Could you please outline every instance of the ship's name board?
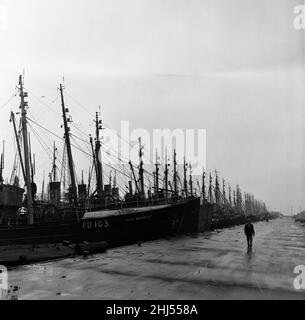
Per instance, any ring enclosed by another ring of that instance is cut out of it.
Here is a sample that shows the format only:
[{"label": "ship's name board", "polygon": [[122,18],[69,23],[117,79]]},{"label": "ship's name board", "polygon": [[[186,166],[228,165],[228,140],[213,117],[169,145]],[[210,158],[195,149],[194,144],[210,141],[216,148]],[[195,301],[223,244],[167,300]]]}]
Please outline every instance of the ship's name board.
[{"label": "ship's name board", "polygon": [[147,216],[135,217],[125,219],[125,222],[132,222],[136,221],[147,220],[152,218],[152,215],[145,215]]},{"label": "ship's name board", "polygon": [[108,220],[95,220],[91,221],[84,221],[82,224],[83,229],[106,229],[110,227],[110,224]]}]

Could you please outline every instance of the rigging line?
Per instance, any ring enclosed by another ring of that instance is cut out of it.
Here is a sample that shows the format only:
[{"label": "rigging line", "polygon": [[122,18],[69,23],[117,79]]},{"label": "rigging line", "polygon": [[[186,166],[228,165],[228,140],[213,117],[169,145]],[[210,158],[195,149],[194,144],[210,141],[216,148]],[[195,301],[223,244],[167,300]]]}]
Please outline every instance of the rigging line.
[{"label": "rigging line", "polygon": [[[40,125],[31,119],[29,118],[26,119],[28,120],[35,124],[44,130],[48,132],[56,137],[61,140],[64,139],[58,136],[58,135],[46,128]],[[72,144],[70,145],[87,155],[91,158],[94,157],[89,153],[85,152],[83,149],[79,148],[76,146]]]},{"label": "rigging line", "polygon": [[65,189],[66,185],[69,185],[68,177],[66,177],[66,173],[65,175],[67,163],[66,154],[66,144],[64,144],[63,153],[63,157],[62,155],[63,161],[61,167],[60,177],[60,181],[63,186],[63,189]]},{"label": "rigging line", "polygon": [[[125,139],[118,133],[117,134],[120,139],[131,147],[131,149],[133,149],[137,148],[137,145],[135,144],[133,145]],[[91,113],[80,103],[76,100],[68,93],[68,96],[77,104],[91,116]],[[147,158],[144,154],[143,158],[148,160],[151,165],[154,165],[154,163],[151,159]],[[106,126],[111,127],[104,121],[103,121]],[[129,160],[127,157],[126,159],[129,161]],[[101,144],[102,146],[103,148],[103,144]],[[122,158],[118,158],[119,160]],[[122,155],[117,154],[120,156]]]},{"label": "rigging line", "polygon": [[[78,176],[76,172],[75,174],[75,179],[77,184],[79,184],[80,179],[79,174]],[[85,154],[86,154],[82,149],[77,146],[76,146],[72,144],[70,145],[77,149],[81,151]],[[75,173],[76,171],[76,169],[74,159],[73,160],[73,169]],[[73,138],[72,140],[75,142],[76,142]]]},{"label": "rigging line", "polygon": [[[42,133],[49,144],[52,145],[53,143],[47,135],[44,134],[46,133]],[[32,118],[35,119],[36,123],[37,122],[39,121],[34,116],[31,111],[28,111]]]},{"label": "rigging line", "polygon": [[0,106],[0,110],[4,109],[17,95],[17,93],[16,93],[12,95],[5,103]]},{"label": "rigging line", "polygon": [[[124,160],[128,163],[130,162],[136,167],[138,167],[138,164],[134,162],[133,162],[128,158],[124,156],[122,157],[122,154],[118,153],[113,147],[109,146],[107,146],[108,150],[109,148],[111,152],[112,150],[114,154],[111,154],[113,153],[106,150],[105,150],[106,148],[102,142],[101,147],[102,147],[101,150],[103,153],[111,157],[115,157],[119,162],[121,166],[124,162]],[[145,171],[153,177],[153,174],[148,171],[144,169],[144,171]],[[151,163],[150,162],[149,166],[154,166],[154,164],[150,161]],[[122,159],[124,158],[126,159]]]},{"label": "rigging line", "polygon": [[[58,138],[62,140],[62,138],[58,136],[58,135],[44,127],[40,125],[34,121],[29,118],[27,118],[27,119],[41,128],[46,131]],[[91,157],[92,157],[92,155],[79,148],[72,144],[70,145],[77,149]]]},{"label": "rigging line", "polygon": [[16,171],[18,159],[18,154],[19,153],[15,152],[14,161],[13,170],[12,168],[10,179],[10,184],[13,184],[13,181],[16,176]]},{"label": "rigging line", "polygon": [[[138,149],[138,145],[135,143],[136,144],[132,144],[125,139],[118,133],[116,133],[119,139],[120,137],[121,141],[126,143],[131,149],[132,151],[133,149],[136,150],[138,153],[137,147]],[[147,160],[148,160],[150,164],[154,165],[153,161],[152,160],[148,158],[143,154],[142,157]],[[109,127],[112,127],[110,126],[109,126],[104,120],[104,124]]]},{"label": "rigging line", "polygon": [[89,143],[81,138],[71,133],[70,132],[71,137],[75,138],[85,143],[86,143],[86,148],[88,153],[91,153],[91,151],[88,145]]},{"label": "rigging line", "polygon": [[[89,141],[83,139],[71,133],[71,137],[72,136],[78,139],[83,142],[87,145],[90,145],[91,146]],[[119,156],[119,153],[113,148],[109,146],[107,148],[114,152],[115,153],[117,153],[118,155],[116,158],[117,160],[122,161],[122,158],[120,157]],[[107,151],[102,149],[105,149],[103,144],[101,144],[101,151],[105,154],[109,156],[112,156],[110,155],[112,154]],[[87,149],[87,151],[91,153],[91,152],[92,151]],[[127,162],[129,161],[128,157],[127,159],[126,157]],[[114,154],[113,156],[115,156]],[[88,149],[88,146],[87,147]]]},{"label": "rigging line", "polygon": [[[119,160],[119,162],[122,162],[122,155],[117,152],[113,147],[108,146],[107,148],[114,152],[115,154],[111,154],[113,153],[106,151],[105,148],[104,144],[101,144],[101,151],[106,155],[116,159],[117,160]],[[72,136],[78,139],[83,142],[87,145],[91,144],[87,141],[71,133],[71,137]],[[127,163],[131,160],[126,157],[123,157],[126,159],[126,163]],[[90,154],[91,156],[91,150],[87,149],[87,150]],[[138,164],[133,163],[133,165],[135,165],[136,166]],[[115,153],[116,154],[118,155],[116,157]],[[87,147],[88,149],[88,146]]]},{"label": "rigging line", "polygon": [[[42,100],[31,93],[31,96],[34,96],[34,98],[48,110],[50,110],[59,117],[60,117],[60,114],[56,112],[56,111],[52,109],[53,108],[46,103],[47,102],[42,101]],[[42,109],[37,116],[39,120],[41,119],[44,113],[44,112]],[[58,98],[57,98],[53,101],[55,102]]]},{"label": "rigging line", "polygon": [[[72,126],[81,133],[85,136],[88,136],[88,133],[86,133],[78,127],[80,125],[79,123],[77,127],[76,123],[75,125],[75,123],[72,123]],[[88,125],[88,127],[92,126],[93,124],[95,122],[92,122],[92,124]],[[87,127],[87,125],[85,126]]]},{"label": "rigging line", "polygon": [[39,143],[42,147],[46,153],[47,155],[51,160],[51,161],[53,160],[51,155],[50,155],[48,150],[47,150],[43,144],[40,139],[41,139],[31,125],[29,123],[29,125],[32,130],[32,131],[37,139]]},{"label": "rigging line", "polygon": [[73,102],[74,100],[74,104],[75,103],[80,107],[86,112],[90,115],[91,118],[92,114],[88,111],[86,107],[85,107],[79,102],[69,94],[69,89],[68,91],[65,87],[65,94],[72,99]]},{"label": "rigging line", "polygon": [[[86,112],[91,116],[91,113],[79,102],[69,94],[69,90],[67,93],[67,88],[65,91],[68,96],[79,106]],[[125,139],[118,133],[117,134],[118,136],[121,140],[122,141],[129,145],[129,148],[130,146],[132,150],[133,149],[137,148],[137,144],[133,145]],[[152,160],[148,158],[144,155],[143,158],[149,161],[150,164],[154,165],[153,161]],[[104,121],[103,122],[109,127],[111,127]],[[130,160],[126,157],[126,158],[128,161]],[[118,158],[119,160],[122,158]],[[101,144],[102,146],[104,145],[102,144]]]},{"label": "rigging line", "polygon": [[[138,153],[138,147],[137,143],[133,144],[132,145],[130,141],[128,141],[121,136],[120,133],[116,133],[119,139],[120,137],[121,141],[126,143],[131,149],[132,151],[133,149],[136,150]],[[155,165],[153,160],[152,160],[145,156],[145,154],[142,154],[143,159],[149,160],[148,161],[150,165]],[[111,127],[109,124],[104,121],[103,122],[107,127]]]},{"label": "rigging line", "polygon": [[88,156],[89,154],[90,153],[85,152],[82,148],[74,138],[72,135],[71,140],[76,144],[74,145],[78,148],[77,149],[81,150],[87,155],[87,159],[89,159],[89,161],[91,161],[91,157]]},{"label": "rigging line", "polygon": [[[77,104],[85,111],[91,116],[91,112],[90,114],[86,107],[79,102],[75,99],[68,93],[66,89],[66,94]],[[128,141],[122,137],[119,133],[117,133],[118,137],[124,142],[132,148],[130,149],[134,149],[137,148],[137,144],[133,145]],[[148,160],[151,164],[154,164],[152,160],[145,157],[145,155],[144,154],[143,158]],[[109,126],[103,119],[103,123],[110,128],[112,126]]]},{"label": "rigging line", "polygon": [[[129,175],[127,175],[124,171],[116,169],[117,168],[111,167],[114,171],[115,170],[120,173],[124,176],[128,178],[129,180]],[[151,187],[145,183],[144,182],[144,187],[149,189]],[[151,182],[144,174],[144,179],[148,180],[149,184]],[[137,180],[139,180],[139,176],[138,175],[136,176]],[[111,166],[105,163],[105,165],[110,167]],[[110,156],[111,158],[111,155]]]},{"label": "rigging line", "polygon": [[44,130],[48,132],[56,137],[61,140],[62,140],[64,139],[48,129],[37,123],[31,119],[27,117],[27,121],[28,120],[35,124]]},{"label": "rigging line", "polygon": [[[50,153],[48,152],[52,153],[50,149],[48,147],[44,147],[43,144],[45,144],[45,143],[42,138],[39,137],[38,133],[34,130],[33,126],[30,125],[31,128],[35,136],[42,147],[47,154],[51,161],[53,161],[53,157],[49,154]],[[61,162],[58,158],[60,165],[61,163]],[[48,150],[45,149],[47,148]],[[48,151],[49,149],[49,152]],[[37,177],[36,178],[37,180]]]},{"label": "rigging line", "polygon": [[[83,150],[84,148],[77,142],[75,138],[77,138],[77,137],[71,134],[71,138],[74,142],[76,146],[77,145],[78,148]],[[91,151],[86,145],[86,154],[88,155],[90,154],[91,156]],[[90,160],[91,162],[91,158],[90,156]]]},{"label": "rigging line", "polygon": [[[53,150],[50,149],[49,145],[52,144],[48,138],[47,139],[49,142],[49,144],[44,141],[42,137],[40,137],[40,136],[35,130],[31,124],[30,127],[31,127],[33,131],[35,131],[38,136],[39,136],[41,140],[44,144],[49,152],[49,153],[53,155]],[[57,156],[57,159],[61,165],[62,159],[58,158],[62,156],[59,153]]]},{"label": "rigging line", "polygon": [[[35,124],[48,132],[53,135],[60,139],[63,139],[59,137],[59,136],[47,129],[37,123],[29,118],[27,118],[27,119]],[[77,149],[91,158],[92,158],[94,157],[90,154],[86,152],[82,149],[72,144],[71,144],[73,147]],[[106,163],[105,164],[106,166],[113,169],[113,170],[117,170],[115,168]],[[118,171],[122,174],[125,174],[120,171]]]},{"label": "rigging line", "polygon": [[[57,112],[48,104],[40,98],[37,96],[31,91],[25,88],[24,89],[39,102],[46,107],[47,107],[47,109],[52,111],[54,113],[59,117],[61,118],[61,115]],[[59,94],[58,92],[55,98],[53,103],[54,103],[58,100]]]},{"label": "rigging line", "polygon": [[94,165],[93,162],[90,168],[89,166],[88,179],[88,193],[91,194],[92,192],[93,177],[92,173],[94,169]]}]

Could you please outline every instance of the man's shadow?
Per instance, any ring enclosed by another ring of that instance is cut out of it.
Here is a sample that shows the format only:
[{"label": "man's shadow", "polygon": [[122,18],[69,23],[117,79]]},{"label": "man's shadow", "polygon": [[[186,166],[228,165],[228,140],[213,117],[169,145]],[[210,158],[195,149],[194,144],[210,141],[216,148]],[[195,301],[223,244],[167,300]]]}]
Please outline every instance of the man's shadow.
[{"label": "man's shadow", "polygon": [[253,250],[252,246],[248,246],[247,249],[247,253],[248,261],[252,261],[251,260],[253,256]]}]

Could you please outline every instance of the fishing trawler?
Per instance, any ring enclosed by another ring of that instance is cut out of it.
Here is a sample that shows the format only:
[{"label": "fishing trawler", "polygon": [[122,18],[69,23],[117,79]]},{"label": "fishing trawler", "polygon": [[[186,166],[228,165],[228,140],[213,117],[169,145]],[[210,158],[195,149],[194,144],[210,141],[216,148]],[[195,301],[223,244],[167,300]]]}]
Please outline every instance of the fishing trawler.
[{"label": "fishing trawler", "polygon": [[301,212],[295,215],[294,218],[296,222],[305,223],[305,212],[303,212],[305,211]]},{"label": "fishing trawler", "polygon": [[181,193],[178,187],[178,176],[176,158],[176,151],[174,155],[174,167],[173,188],[169,188],[169,164],[166,163],[164,187],[159,186],[159,165],[156,164],[154,191],[148,190],[144,183],[143,148],[140,140],[140,160],[138,178],[135,172],[133,163],[129,161],[130,168],[133,178],[129,183],[129,192],[121,197],[115,184],[104,185],[101,159],[100,155],[101,145],[99,133],[103,124],[96,113],[96,130],[95,147],[91,136],[90,143],[92,150],[92,169],[91,173],[95,172],[96,180],[96,189],[90,193],[90,187],[85,184],[83,177],[81,184],[77,185],[72,149],[69,110],[65,104],[62,84],[59,89],[60,94],[64,133],[64,147],[67,158],[69,177],[69,185],[64,200],[61,196],[61,182],[57,181],[55,147],[53,157],[53,167],[49,187],[48,200],[43,196],[39,200],[37,194],[37,187],[34,180],[35,164],[32,160],[32,153],[28,130],[28,124],[30,120],[27,115],[28,104],[26,100],[28,94],[24,89],[22,75],[19,80],[20,111],[20,131],[17,130],[15,114],[11,112],[11,121],[13,125],[17,146],[19,163],[21,167],[25,186],[25,195],[23,189],[12,186],[13,190],[18,190],[18,198],[2,198],[3,203],[15,205],[14,209],[8,214],[1,209],[0,232],[0,245],[58,243],[64,241],[75,243],[80,243],[84,241],[107,241],[111,245],[117,245],[195,231],[194,224],[199,211],[200,198],[194,195],[192,190],[188,196]]},{"label": "fishing trawler", "polygon": [[13,212],[14,212],[19,208],[22,206],[23,197],[24,191],[24,189],[20,188],[19,185],[19,179],[15,178],[13,182],[8,184],[4,182],[3,172],[4,168],[4,141],[3,144],[3,150],[1,154],[0,163],[0,212],[2,212],[2,215],[1,220],[5,215],[9,215]]},{"label": "fishing trawler", "polygon": [[[185,187],[184,192],[179,194],[178,187],[178,178],[176,156],[176,152],[174,152],[174,187],[172,191],[167,189],[168,175],[168,165],[165,166],[165,189],[161,189],[159,185],[159,165],[156,164],[154,194],[150,194],[147,198],[145,198],[142,153],[142,148],[140,142],[140,167],[139,174],[140,187],[136,182],[137,193],[133,195],[131,186],[129,192],[126,196],[127,201],[117,208],[112,210],[91,210],[85,213],[82,219],[82,239],[93,242],[102,240],[106,241],[112,245],[118,245],[122,243],[128,243],[149,240],[166,236],[175,236],[186,233],[194,233],[198,231],[199,219],[200,198],[193,195],[193,189],[192,178],[190,178],[190,195]],[[186,174],[186,164],[184,164],[184,174]],[[132,185],[130,180],[129,185]],[[185,178],[185,184],[187,183]]]},{"label": "fishing trawler", "polygon": [[227,184],[224,178],[222,182],[222,191],[220,186],[218,172],[215,170],[215,185],[213,185],[213,178],[210,172],[208,193],[206,196],[205,179],[206,174],[204,171],[203,176],[202,189],[203,201],[200,210],[209,216],[209,225],[210,229],[219,229],[244,224],[248,221],[255,222],[276,218],[269,214],[264,202],[255,199],[253,195],[246,193],[243,195],[239,186],[237,185],[234,191],[229,183],[226,189]]}]

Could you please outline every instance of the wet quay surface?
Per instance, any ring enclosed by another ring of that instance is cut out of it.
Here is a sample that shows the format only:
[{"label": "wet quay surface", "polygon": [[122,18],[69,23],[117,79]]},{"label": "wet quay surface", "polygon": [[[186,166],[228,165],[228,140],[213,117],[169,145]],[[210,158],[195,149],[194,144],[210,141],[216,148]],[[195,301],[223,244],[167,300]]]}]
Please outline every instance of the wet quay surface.
[{"label": "wet quay surface", "polygon": [[146,299],[150,300],[171,299],[175,300],[184,299],[202,300],[207,299],[305,299],[305,291],[298,291],[294,289],[293,282],[295,277],[294,268],[298,265],[305,265],[305,226],[294,222],[290,217],[267,222],[260,222],[254,225],[256,233],[254,240],[252,253],[247,252],[246,241],[243,231],[243,226],[172,239],[154,241],[109,250],[107,253],[84,258],[68,259],[20,267],[9,270],[9,285],[15,285],[20,286],[19,299],[104,299],[129,300]]}]

